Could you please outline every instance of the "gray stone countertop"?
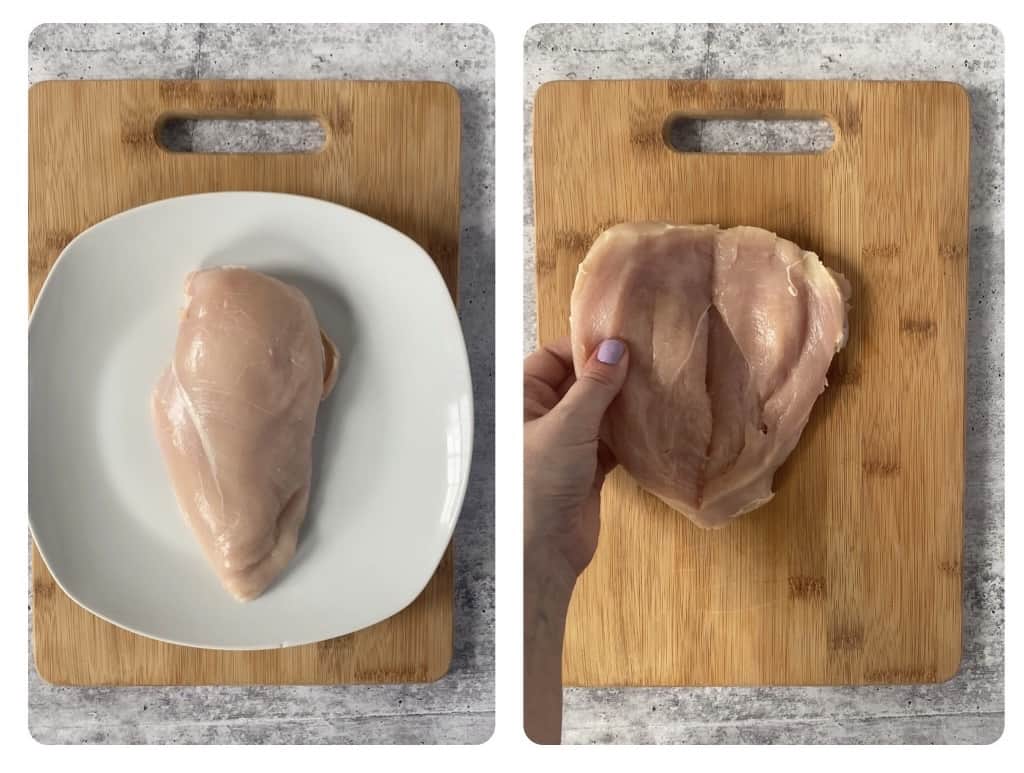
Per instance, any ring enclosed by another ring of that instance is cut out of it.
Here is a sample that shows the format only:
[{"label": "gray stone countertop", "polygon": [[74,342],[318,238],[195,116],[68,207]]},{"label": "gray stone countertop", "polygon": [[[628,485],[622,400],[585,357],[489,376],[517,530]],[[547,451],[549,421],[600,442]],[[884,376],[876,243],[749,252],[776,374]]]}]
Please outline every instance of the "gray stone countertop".
[{"label": "gray stone countertop", "polygon": [[[40,679],[28,654],[29,730],[38,741],[49,743],[376,743],[391,744],[480,743],[492,735],[494,720],[494,268],[493,185],[494,129],[493,40],[487,28],[469,25],[160,25],[45,25],[34,30],[29,41],[29,83],[55,79],[106,79],[129,78],[206,79],[244,78],[437,80],[453,84],[460,92],[462,109],[462,178],[460,316],[470,356],[477,419],[471,482],[455,536],[455,648],[450,672],[438,682],[422,685],[314,687],[169,687],[73,688],[51,686]],[[193,145],[217,141],[218,137],[196,136]]]},{"label": "gray stone countertop", "polygon": [[532,99],[538,87],[548,80],[619,78],[748,78],[945,80],[961,83],[970,93],[972,117],[965,528],[963,661],[959,674],[945,684],[895,687],[570,689],[566,690],[564,741],[577,743],[989,743],[1001,736],[1004,722],[1004,396],[1004,193],[1003,186],[1004,98],[1003,38],[995,27],[979,25],[740,25],[540,25],[528,31],[525,48],[526,192],[525,343],[528,350],[536,340],[533,250],[532,156]]}]

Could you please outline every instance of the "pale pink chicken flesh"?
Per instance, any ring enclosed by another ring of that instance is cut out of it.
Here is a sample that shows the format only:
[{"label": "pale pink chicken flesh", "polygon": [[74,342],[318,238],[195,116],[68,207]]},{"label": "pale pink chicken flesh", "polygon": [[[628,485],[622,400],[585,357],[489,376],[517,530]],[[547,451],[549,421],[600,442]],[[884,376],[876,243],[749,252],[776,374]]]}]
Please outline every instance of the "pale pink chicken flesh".
[{"label": "pale pink chicken flesh", "polygon": [[599,236],[580,266],[571,299],[573,358],[577,374],[602,340],[616,336],[628,342],[630,355],[628,379],[606,416],[601,435],[619,463],[643,487],[700,526],[715,529],[771,500],[773,475],[796,446],[818,395],[825,389],[828,366],[846,341],[849,286],[843,277],[825,267],[816,255],[766,230],[751,227],[683,226],[642,223],[616,225]]},{"label": "pale pink chicken flesh", "polygon": [[330,339],[322,332],[310,302],[298,289],[264,274],[243,268],[227,267],[194,272],[185,279],[186,299],[172,360],[151,394],[155,429],[179,507],[226,591],[244,602],[263,593],[292,559],[310,495],[313,433],[319,403],[332,389],[337,375],[338,353]]}]

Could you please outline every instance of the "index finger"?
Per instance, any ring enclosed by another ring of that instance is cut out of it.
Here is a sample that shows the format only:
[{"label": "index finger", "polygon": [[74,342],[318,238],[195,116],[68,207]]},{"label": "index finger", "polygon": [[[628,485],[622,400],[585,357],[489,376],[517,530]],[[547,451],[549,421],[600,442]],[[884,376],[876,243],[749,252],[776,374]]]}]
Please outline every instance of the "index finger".
[{"label": "index finger", "polygon": [[536,379],[557,391],[564,382],[573,372],[573,365],[571,345],[569,336],[564,336],[554,341],[544,345],[524,359],[524,377]]}]

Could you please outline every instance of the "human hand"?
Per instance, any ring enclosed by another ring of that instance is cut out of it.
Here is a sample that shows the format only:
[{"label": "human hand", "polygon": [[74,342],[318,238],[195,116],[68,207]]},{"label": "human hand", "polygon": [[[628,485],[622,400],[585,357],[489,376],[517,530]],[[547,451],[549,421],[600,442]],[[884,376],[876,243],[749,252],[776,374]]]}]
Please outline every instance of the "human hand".
[{"label": "human hand", "polygon": [[[625,381],[629,357],[625,343],[616,339],[605,340],[591,355],[579,379],[575,376],[569,339],[565,337],[534,352],[524,361],[524,517],[526,557],[549,564],[562,564],[574,579],[587,567],[596,549],[599,531],[600,491],[605,477],[615,466],[614,458],[599,436],[603,416]],[[547,566],[544,573],[557,570],[558,566]]]},{"label": "human hand", "polygon": [[569,339],[565,337],[531,354],[524,362],[524,730],[535,743],[560,743],[562,702],[561,663],[567,609],[576,579],[591,561],[598,541],[600,492],[605,476],[615,465],[611,454],[598,437],[602,418],[625,381],[629,357],[624,343],[615,339],[603,342],[588,360],[578,380],[575,376]]}]

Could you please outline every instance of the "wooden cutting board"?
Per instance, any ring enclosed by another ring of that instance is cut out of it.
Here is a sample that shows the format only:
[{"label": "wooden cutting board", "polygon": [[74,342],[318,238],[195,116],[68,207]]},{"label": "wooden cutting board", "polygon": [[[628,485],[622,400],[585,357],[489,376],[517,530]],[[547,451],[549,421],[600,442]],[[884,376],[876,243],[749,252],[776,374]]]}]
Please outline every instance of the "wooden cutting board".
[{"label": "wooden cutting board", "polygon": [[[255,190],[299,194],[337,202],[386,222],[414,239],[434,258],[454,298],[458,277],[460,108],[458,93],[446,84],[415,82],[271,81],[149,81],[55,82],[38,83],[29,92],[29,291],[32,304],[51,266],[65,245],[85,228],[128,208],[169,197],[211,191]],[[452,556],[450,546],[429,584],[410,606],[384,622],[347,636],[306,646],[256,652],[214,651],[170,645],[135,635],[105,622],[73,603],[57,586],[37,551],[33,549],[33,637],[37,671],[48,682],[76,685],[231,684],[324,684],[436,680],[447,671],[452,651]],[[308,154],[201,154],[168,152],[156,142],[161,121],[171,117],[319,118],[327,138],[321,152]]]},{"label": "wooden cutting board", "polygon": [[[549,82],[537,92],[534,121],[537,283],[541,341],[568,333],[569,300],[578,264],[596,236],[611,223],[641,220],[762,226],[813,250],[850,280],[853,288],[849,343],[837,360],[798,447],[774,480],[777,494],[770,504],[719,531],[701,531],[617,471],[604,491],[601,544],[573,597],[566,634],[564,677],[572,685],[741,685],[907,683],[944,681],[958,670],[961,654],[961,575],[963,495],[965,334],[968,221],[969,104],[965,91],[950,83],[770,81]],[[828,117],[838,139],[824,154],[711,154],[675,152],[663,140],[667,119],[678,114],[725,118]]]}]

